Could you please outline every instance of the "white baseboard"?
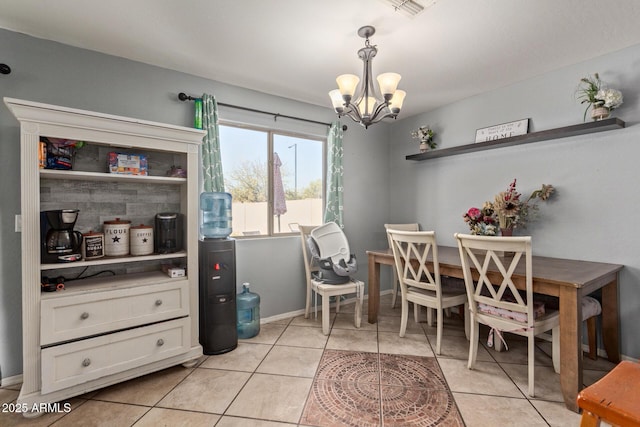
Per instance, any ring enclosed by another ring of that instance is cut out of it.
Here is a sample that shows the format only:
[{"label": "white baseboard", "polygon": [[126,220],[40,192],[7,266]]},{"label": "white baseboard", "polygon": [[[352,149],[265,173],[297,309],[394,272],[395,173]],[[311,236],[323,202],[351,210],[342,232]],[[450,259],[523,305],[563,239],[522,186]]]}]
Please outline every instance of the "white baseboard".
[{"label": "white baseboard", "polygon": [[14,385],[22,383],[23,379],[23,378],[22,374],[21,374],[10,377],[7,377],[0,379],[0,386],[3,387]]},{"label": "white baseboard", "polygon": [[[272,316],[266,318],[262,318],[260,322],[262,324],[274,322],[302,315],[305,313],[305,309],[302,309],[293,311]],[[347,304],[355,302],[355,297],[341,300],[341,304]],[[392,293],[392,289],[379,292],[381,296]],[[364,301],[368,301],[368,296],[366,293],[364,296]],[[335,302],[330,306],[335,308]]]}]

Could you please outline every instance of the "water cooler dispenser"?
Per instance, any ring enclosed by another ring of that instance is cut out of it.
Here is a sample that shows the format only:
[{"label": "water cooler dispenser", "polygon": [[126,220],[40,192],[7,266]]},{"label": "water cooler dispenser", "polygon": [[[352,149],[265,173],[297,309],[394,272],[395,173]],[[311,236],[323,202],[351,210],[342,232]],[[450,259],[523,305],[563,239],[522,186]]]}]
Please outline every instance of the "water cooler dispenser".
[{"label": "water cooler dispenser", "polygon": [[201,238],[199,242],[199,321],[200,342],[203,347],[204,354],[211,355],[224,353],[236,349],[238,340],[237,330],[235,240],[228,237],[231,232],[231,195],[227,193],[215,193],[207,192],[200,195],[200,230]]}]

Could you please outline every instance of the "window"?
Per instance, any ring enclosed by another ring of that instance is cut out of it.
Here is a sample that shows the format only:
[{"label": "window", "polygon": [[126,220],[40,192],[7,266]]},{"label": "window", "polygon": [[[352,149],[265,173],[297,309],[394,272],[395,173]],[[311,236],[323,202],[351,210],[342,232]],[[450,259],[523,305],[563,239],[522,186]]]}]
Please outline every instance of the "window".
[{"label": "window", "polygon": [[326,139],[305,135],[265,129],[224,124],[219,126],[222,164],[226,191],[232,194],[233,237],[275,235],[297,232],[297,224],[321,224],[324,206],[323,201],[324,166],[323,152]]}]

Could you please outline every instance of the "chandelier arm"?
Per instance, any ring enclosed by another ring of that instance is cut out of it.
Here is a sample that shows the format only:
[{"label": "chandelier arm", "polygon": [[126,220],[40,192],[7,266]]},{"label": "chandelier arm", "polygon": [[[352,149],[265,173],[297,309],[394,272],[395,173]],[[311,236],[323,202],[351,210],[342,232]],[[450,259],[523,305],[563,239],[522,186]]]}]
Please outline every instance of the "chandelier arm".
[{"label": "chandelier arm", "polygon": [[377,103],[372,114],[370,115],[371,121],[375,120],[378,115],[385,110],[385,107],[388,111],[387,114],[391,113],[392,114],[391,110],[388,108],[388,104],[387,102],[383,100],[382,102]]},{"label": "chandelier arm", "polygon": [[346,115],[357,123],[362,123],[363,119],[359,112],[357,108],[353,109],[352,107],[352,109],[345,112],[344,114]]},{"label": "chandelier arm", "polygon": [[390,112],[384,114],[379,117],[375,117],[374,119],[370,121],[370,124],[373,124],[378,122],[385,118],[390,117],[394,118],[395,119],[397,118],[397,114]]}]

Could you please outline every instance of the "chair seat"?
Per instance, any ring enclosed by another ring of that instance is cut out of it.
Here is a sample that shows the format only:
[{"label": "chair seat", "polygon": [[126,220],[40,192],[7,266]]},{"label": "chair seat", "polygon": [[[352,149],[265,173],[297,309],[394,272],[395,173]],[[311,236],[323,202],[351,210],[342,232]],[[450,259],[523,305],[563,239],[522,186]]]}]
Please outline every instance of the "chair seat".
[{"label": "chair seat", "polygon": [[[456,289],[448,289],[443,287],[441,291],[443,300],[448,299],[459,297],[463,301],[459,304],[463,304],[466,300],[466,292],[461,292]],[[417,288],[413,288],[407,291],[408,298],[411,299],[410,297],[413,296],[423,297],[436,298],[436,292]]]},{"label": "chair seat", "polygon": [[622,361],[611,371],[598,381],[580,392],[577,398],[577,404],[583,411],[581,426],[598,426],[601,420],[613,425],[626,426],[640,426],[640,378],[640,364],[635,362]]},{"label": "chair seat", "polygon": [[314,287],[327,293],[335,292],[341,294],[351,289],[355,292],[358,286],[364,285],[364,282],[358,280],[352,279],[348,282],[344,284],[328,284],[312,279],[311,281]]},{"label": "chair seat", "polygon": [[[522,312],[518,312],[502,308],[500,308],[481,303],[478,303],[478,310],[482,313],[501,317],[507,319],[515,320],[522,323],[527,323],[527,314]],[[534,319],[537,319],[541,317],[545,314],[545,307],[544,303],[534,301],[533,305],[533,309]]]},{"label": "chair seat", "polygon": [[600,315],[602,311],[602,308],[600,302],[594,298],[589,296],[582,297],[582,319],[583,321],[595,316]]}]

